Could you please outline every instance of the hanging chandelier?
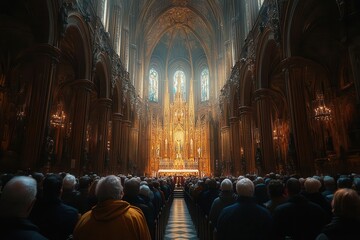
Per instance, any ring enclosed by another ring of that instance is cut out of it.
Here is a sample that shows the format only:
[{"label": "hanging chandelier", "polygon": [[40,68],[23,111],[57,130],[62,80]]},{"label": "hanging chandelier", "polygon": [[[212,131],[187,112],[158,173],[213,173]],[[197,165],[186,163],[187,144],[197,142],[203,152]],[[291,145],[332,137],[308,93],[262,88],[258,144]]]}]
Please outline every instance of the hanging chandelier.
[{"label": "hanging chandelier", "polygon": [[52,114],[50,121],[51,126],[55,127],[59,127],[64,128],[66,116],[62,108],[61,104],[58,104],[56,113],[54,114]]},{"label": "hanging chandelier", "polygon": [[329,121],[332,119],[332,115],[331,110],[330,108],[326,106],[324,99],[324,95],[320,93],[319,92],[316,96],[314,112],[314,116],[315,120],[322,121]]}]

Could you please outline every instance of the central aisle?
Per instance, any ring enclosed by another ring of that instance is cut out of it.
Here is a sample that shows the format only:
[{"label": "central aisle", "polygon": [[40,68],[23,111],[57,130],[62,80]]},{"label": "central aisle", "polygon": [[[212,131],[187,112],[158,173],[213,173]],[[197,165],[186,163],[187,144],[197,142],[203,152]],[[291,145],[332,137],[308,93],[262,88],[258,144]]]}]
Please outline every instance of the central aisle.
[{"label": "central aisle", "polygon": [[197,233],[196,231],[190,215],[187,208],[185,201],[183,197],[183,189],[175,189],[174,194],[174,199],[170,211],[168,223],[166,227],[164,239],[167,240],[181,239],[198,240]]}]

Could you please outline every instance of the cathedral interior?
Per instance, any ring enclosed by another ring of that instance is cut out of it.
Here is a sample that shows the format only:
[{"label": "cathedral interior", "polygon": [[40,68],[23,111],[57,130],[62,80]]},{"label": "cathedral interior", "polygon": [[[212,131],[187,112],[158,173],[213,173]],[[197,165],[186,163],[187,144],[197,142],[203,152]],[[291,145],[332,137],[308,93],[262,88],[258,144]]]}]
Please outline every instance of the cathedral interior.
[{"label": "cathedral interior", "polygon": [[174,175],[172,174],[207,176],[278,173],[310,175],[360,172],[360,1],[356,0],[79,0],[13,0],[0,2],[0,172],[23,170],[37,170],[45,172],[66,171],[78,174],[93,172],[101,174],[119,173],[145,176]]}]

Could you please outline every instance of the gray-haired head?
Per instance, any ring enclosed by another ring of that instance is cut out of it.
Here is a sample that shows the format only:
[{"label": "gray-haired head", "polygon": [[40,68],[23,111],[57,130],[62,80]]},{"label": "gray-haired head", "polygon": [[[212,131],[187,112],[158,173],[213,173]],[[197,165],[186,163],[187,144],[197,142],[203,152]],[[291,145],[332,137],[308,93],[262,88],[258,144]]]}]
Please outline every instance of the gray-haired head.
[{"label": "gray-haired head", "polygon": [[310,193],[314,193],[319,192],[319,191],[321,187],[321,183],[318,179],[309,177],[310,178],[306,178],[304,185],[305,189],[306,192]]},{"label": "gray-haired head", "polygon": [[64,177],[63,182],[63,189],[66,190],[71,190],[75,189],[76,184],[76,180],[75,176],[71,175],[72,174],[68,174]]},{"label": "gray-haired head", "polygon": [[236,185],[236,190],[239,196],[252,197],[254,194],[254,185],[252,181],[251,180],[247,178],[242,178],[244,179],[239,180]]},{"label": "gray-haired head", "polygon": [[4,186],[0,201],[0,215],[7,217],[11,217],[26,218],[29,214],[34,203],[36,198],[37,188],[37,184],[34,178],[22,176],[18,176],[13,178]]},{"label": "gray-haired head", "polygon": [[112,199],[115,200],[120,200],[122,197],[123,187],[122,187],[120,178],[114,175],[110,175],[100,179],[96,187],[96,195],[99,202],[101,202]]},{"label": "gray-haired head", "polygon": [[232,180],[230,180],[226,178],[227,179],[225,179],[221,182],[220,187],[221,191],[232,191],[233,189],[233,185],[231,181]]},{"label": "gray-haired head", "polygon": [[126,180],[124,186],[124,192],[126,196],[133,196],[133,197],[138,195],[139,194],[140,186],[140,182],[136,179],[138,178],[133,177],[133,178]]},{"label": "gray-haired head", "polygon": [[150,188],[146,185],[141,185],[140,187],[139,194],[147,197],[150,197],[150,192],[151,192]]}]

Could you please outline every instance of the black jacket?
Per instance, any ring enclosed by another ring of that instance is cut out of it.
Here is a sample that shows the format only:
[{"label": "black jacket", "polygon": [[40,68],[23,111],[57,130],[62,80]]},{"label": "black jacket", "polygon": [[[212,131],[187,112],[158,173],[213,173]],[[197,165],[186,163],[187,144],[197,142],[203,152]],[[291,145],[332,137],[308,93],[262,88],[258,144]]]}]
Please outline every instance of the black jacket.
[{"label": "black jacket", "polygon": [[45,199],[37,201],[30,215],[30,220],[34,222],[39,228],[41,233],[45,236],[52,240],[60,240],[67,239],[69,235],[71,235],[79,218],[78,210],[72,207],[65,204],[58,198],[54,199]]},{"label": "black jacket", "polygon": [[327,216],[324,210],[318,205],[310,201],[303,196],[299,194],[290,198],[287,202],[280,205],[275,209],[273,214],[274,228],[274,239],[284,239],[285,236],[289,236],[295,240],[304,240],[315,239],[316,237],[321,231],[327,221]]},{"label": "black jacket", "polygon": [[2,218],[1,220],[0,218],[0,239],[5,240],[48,240],[44,236],[39,233],[39,228],[32,223],[28,220],[26,219],[16,218],[10,219],[6,218]]}]

